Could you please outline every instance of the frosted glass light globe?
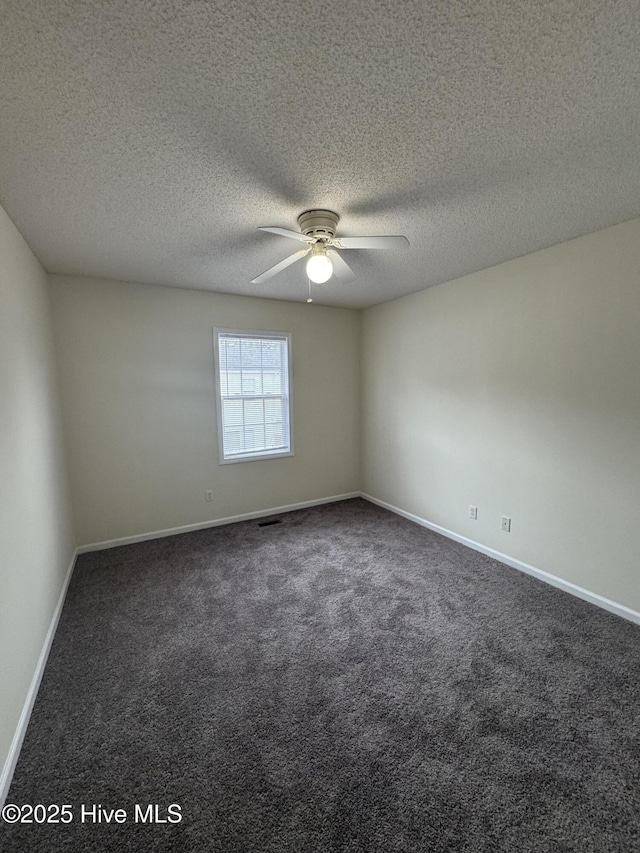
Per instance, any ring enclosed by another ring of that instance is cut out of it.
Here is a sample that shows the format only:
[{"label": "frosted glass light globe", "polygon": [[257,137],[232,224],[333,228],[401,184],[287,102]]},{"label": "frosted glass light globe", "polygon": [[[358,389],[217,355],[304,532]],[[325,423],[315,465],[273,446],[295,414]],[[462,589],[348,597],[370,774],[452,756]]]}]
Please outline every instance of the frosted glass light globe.
[{"label": "frosted glass light globe", "polygon": [[306,265],[306,272],[309,279],[316,284],[321,284],[329,280],[333,273],[333,266],[330,258],[323,254],[314,254],[308,261]]}]

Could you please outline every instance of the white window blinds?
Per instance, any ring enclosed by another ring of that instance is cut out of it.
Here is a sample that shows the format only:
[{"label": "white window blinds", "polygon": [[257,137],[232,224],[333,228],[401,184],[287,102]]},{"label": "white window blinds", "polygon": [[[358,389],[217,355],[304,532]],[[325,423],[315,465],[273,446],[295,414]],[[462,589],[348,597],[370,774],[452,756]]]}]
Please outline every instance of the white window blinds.
[{"label": "white window blinds", "polygon": [[219,427],[221,438],[221,461],[236,461],[259,457],[291,454],[289,365],[290,353],[290,335],[285,333],[276,334],[224,331],[216,330],[217,348],[219,407]]}]

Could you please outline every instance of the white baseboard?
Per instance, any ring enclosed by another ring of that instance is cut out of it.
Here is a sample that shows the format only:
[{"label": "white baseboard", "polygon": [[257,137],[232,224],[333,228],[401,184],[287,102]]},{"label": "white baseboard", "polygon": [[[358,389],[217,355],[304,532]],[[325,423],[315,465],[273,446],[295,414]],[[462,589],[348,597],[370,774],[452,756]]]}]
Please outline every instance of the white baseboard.
[{"label": "white baseboard", "polygon": [[35,669],[9,751],[0,775],[0,809],[3,805],[7,796],[34,705],[61,614],[78,553],[77,548],[70,562],[48,630]]},{"label": "white baseboard", "polygon": [[275,507],[223,518],[162,530],[84,545],[78,548],[79,554],[95,551],[171,536],[253,519],[270,516],[299,509],[360,497],[359,491],[345,494],[316,499],[283,506]]},{"label": "white baseboard", "polygon": [[467,546],[511,567],[537,578],[551,585],[635,623],[640,625],[640,612],[606,598],[598,594],[502,553],[401,509],[365,493],[359,493],[362,498],[444,536]]}]

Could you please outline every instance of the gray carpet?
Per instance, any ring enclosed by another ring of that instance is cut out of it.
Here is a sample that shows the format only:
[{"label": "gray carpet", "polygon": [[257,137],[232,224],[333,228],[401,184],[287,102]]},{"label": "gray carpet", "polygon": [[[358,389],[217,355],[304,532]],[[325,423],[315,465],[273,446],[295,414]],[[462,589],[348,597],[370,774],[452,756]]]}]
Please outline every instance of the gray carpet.
[{"label": "gray carpet", "polygon": [[[276,853],[392,851],[482,851],[612,853],[640,850],[640,628],[631,624],[359,499],[283,514],[281,524],[263,527],[253,521],[80,556],[7,802],[72,804],[75,821],[68,825],[26,825],[0,828],[2,851],[272,851]],[[173,802],[181,806],[181,823],[135,824],[135,804],[158,804],[161,818]],[[125,825],[80,823],[80,804],[126,809]]]}]

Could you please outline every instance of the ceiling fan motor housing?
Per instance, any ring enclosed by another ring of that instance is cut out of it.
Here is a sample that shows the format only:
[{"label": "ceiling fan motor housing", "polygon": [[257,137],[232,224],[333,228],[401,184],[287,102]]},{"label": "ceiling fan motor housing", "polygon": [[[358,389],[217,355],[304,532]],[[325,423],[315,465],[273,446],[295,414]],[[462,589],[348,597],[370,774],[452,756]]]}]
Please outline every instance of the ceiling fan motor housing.
[{"label": "ceiling fan motor housing", "polygon": [[331,239],[335,236],[336,231],[339,220],[339,215],[332,211],[324,209],[312,209],[302,212],[298,217],[298,222],[301,232],[306,235],[321,241],[327,241]]}]

